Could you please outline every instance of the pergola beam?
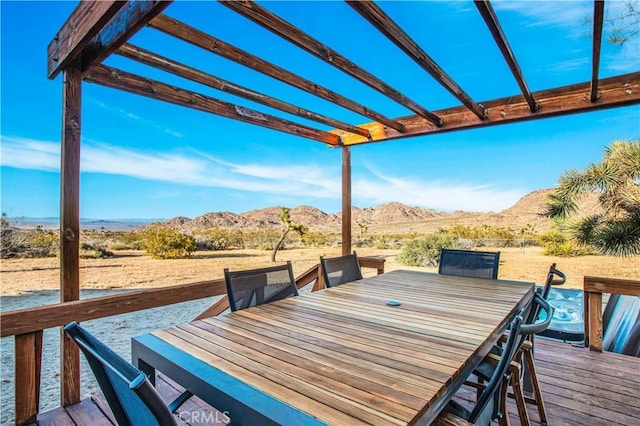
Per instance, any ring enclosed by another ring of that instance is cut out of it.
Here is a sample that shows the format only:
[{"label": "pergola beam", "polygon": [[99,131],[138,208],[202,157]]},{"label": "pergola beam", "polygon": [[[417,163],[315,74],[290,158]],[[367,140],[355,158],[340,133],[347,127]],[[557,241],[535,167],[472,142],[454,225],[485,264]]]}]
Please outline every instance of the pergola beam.
[{"label": "pergola beam", "polygon": [[509,67],[521,90],[523,95],[529,106],[530,111],[534,112],[538,109],[538,105],[529,89],[519,65],[499,22],[493,8],[488,0],[476,0],[474,3],[482,16]]},{"label": "pergola beam", "polygon": [[590,98],[591,102],[596,102],[598,99],[598,84],[600,56],[604,16],[604,0],[594,0],[593,32],[592,65],[592,70],[590,94]]},{"label": "pergola beam", "polygon": [[86,71],[92,66],[100,63],[148,23],[154,17],[163,11],[172,1],[147,0],[143,1],[131,0],[110,20],[107,26],[97,35],[92,40],[83,51],[82,58],[82,70]]},{"label": "pergola beam", "polygon": [[302,49],[344,72],[381,93],[431,122],[437,125],[442,124],[442,119],[411,99],[332,49],[281,18],[252,1],[242,0],[220,1],[226,6]]},{"label": "pergola beam", "polygon": [[123,1],[106,1],[80,2],[54,37],[48,46],[47,58],[48,76],[51,79],[55,78],[61,70],[65,69],[82,51],[118,11],[127,3]]},{"label": "pergola beam", "polygon": [[159,15],[148,24],[151,28],[158,30],[213,53],[262,73],[297,88],[362,115],[399,131],[403,131],[402,124],[383,115],[367,107],[313,82],[303,78],[280,67],[240,49],[166,15]]},{"label": "pergola beam", "polygon": [[162,70],[199,83],[270,107],[307,119],[331,126],[345,131],[369,138],[369,131],[343,122],[311,111],[242,86],[177,62],[165,57],[139,47],[129,44],[124,44],[115,53],[128,58]]},{"label": "pergola beam", "polygon": [[475,102],[406,32],[373,1],[356,1],[348,0],[345,2],[356,11],[403,51],[464,105],[481,119],[485,119],[485,111],[483,107]]},{"label": "pergola beam", "polygon": [[539,103],[539,109],[532,113],[524,97],[520,95],[483,102],[488,111],[487,120],[479,121],[466,107],[457,107],[437,111],[445,120],[445,124],[440,127],[426,124],[419,116],[412,116],[399,119],[406,126],[406,131],[401,133],[386,129],[376,123],[365,124],[360,126],[370,130],[373,139],[367,140],[358,136],[345,135],[342,139],[344,146],[416,136],[435,134],[451,131],[498,125],[604,109],[640,104],[640,72],[637,72],[600,80],[599,85],[600,96],[597,103],[590,102],[590,82],[556,88],[532,93]]},{"label": "pergola beam", "polygon": [[341,139],[338,135],[316,129],[226,102],[194,92],[189,91],[154,80],[142,77],[120,70],[102,65],[97,65],[84,75],[85,81],[164,101],[175,104],[241,121],[307,138],[333,145],[340,145]]}]

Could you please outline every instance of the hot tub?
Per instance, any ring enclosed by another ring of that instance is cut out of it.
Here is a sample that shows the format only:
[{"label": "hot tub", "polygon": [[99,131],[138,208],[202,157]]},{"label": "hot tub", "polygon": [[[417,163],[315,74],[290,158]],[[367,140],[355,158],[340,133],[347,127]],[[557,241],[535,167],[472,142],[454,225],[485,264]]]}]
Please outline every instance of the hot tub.
[{"label": "hot tub", "polygon": [[[552,320],[547,330],[539,334],[541,336],[572,342],[584,341],[583,295],[583,290],[573,289],[557,288],[551,287],[547,300],[554,309]],[[544,318],[545,313],[543,311],[540,315]]]}]

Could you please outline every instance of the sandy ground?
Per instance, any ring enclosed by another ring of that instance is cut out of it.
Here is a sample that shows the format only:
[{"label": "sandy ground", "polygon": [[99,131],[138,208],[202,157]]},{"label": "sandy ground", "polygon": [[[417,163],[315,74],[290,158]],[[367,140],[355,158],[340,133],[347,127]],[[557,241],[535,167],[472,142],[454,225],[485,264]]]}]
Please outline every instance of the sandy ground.
[{"label": "sandy ground", "polygon": [[[271,265],[269,252],[254,250],[197,253],[192,259],[176,260],[154,260],[140,252],[119,252],[117,256],[109,259],[84,259],[80,261],[81,298],[97,297],[135,289],[175,285],[223,277],[223,269],[227,267],[233,270]],[[640,258],[625,259],[601,256],[588,256],[573,258],[545,257],[537,247],[501,249],[500,278],[542,282],[551,263],[555,262],[568,276],[567,287],[581,288],[584,275],[640,279]],[[0,268],[0,310],[7,311],[57,302],[59,298],[59,259],[3,259]],[[213,303],[215,298],[195,301],[85,322],[84,326],[126,358],[130,359],[130,340],[133,336],[191,320]],[[44,354],[42,373],[41,412],[59,406],[59,329],[49,329],[44,332]],[[13,337],[0,339],[2,361],[1,380],[1,424],[13,424],[13,380],[14,354]],[[336,256],[340,254],[340,248],[304,249],[285,250],[278,253],[279,263],[291,259],[296,276],[319,262],[319,255]],[[386,250],[359,248],[358,254],[364,256],[374,255],[386,257],[386,270],[402,269],[417,269],[435,271],[435,268],[406,268],[394,259],[399,250]],[[88,366],[82,365],[82,394],[87,395],[95,391],[96,386]],[[376,272],[364,270],[365,275]]]}]

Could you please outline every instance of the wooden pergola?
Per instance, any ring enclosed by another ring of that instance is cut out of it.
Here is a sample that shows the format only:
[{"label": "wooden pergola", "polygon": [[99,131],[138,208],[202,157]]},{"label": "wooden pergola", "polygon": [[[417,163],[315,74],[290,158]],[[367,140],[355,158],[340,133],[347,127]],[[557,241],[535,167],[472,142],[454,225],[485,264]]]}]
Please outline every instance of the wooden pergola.
[{"label": "wooden pergola", "polygon": [[[60,278],[61,302],[79,301],[79,245],[80,229],[79,216],[82,83],[89,82],[191,108],[314,140],[342,148],[342,253],[351,252],[351,147],[374,142],[505,124],[630,105],[640,103],[640,72],[599,79],[599,68],[605,1],[595,0],[593,8],[593,40],[591,76],[586,76],[583,82],[531,93],[506,35],[489,0],[474,2],[520,89],[511,96],[479,101],[473,99],[384,10],[384,6],[370,1],[346,1],[352,8],[391,41],[438,83],[459,100],[459,106],[431,111],[335,51],[253,1],[226,1],[222,4],[368,86],[413,112],[406,117],[388,117],[369,107],[295,74],[163,13],[171,5],[170,1],[110,1],[81,1],[48,46],[48,76],[52,79],[62,72],[64,85],[61,175],[61,204],[60,219],[61,245]],[[250,68],[361,115],[371,121],[364,123],[347,123],[223,79],[129,43],[130,38],[144,27],[149,27]],[[104,65],[103,61],[113,53],[225,92],[334,128],[327,131],[217,99],[213,97]],[[62,406],[80,400],[78,349],[65,337],[61,350]],[[29,401],[21,415],[27,419],[37,402]]]}]

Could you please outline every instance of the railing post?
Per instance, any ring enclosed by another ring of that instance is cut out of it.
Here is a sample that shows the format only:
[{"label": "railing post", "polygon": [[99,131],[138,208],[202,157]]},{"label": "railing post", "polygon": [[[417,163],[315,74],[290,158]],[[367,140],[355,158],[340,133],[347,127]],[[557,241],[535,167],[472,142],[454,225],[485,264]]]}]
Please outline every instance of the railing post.
[{"label": "railing post", "polygon": [[41,376],[42,353],[43,337],[43,330],[38,331],[15,336],[15,363],[14,367],[15,387],[15,424],[18,425],[30,423],[35,423],[39,409],[39,403]]}]

